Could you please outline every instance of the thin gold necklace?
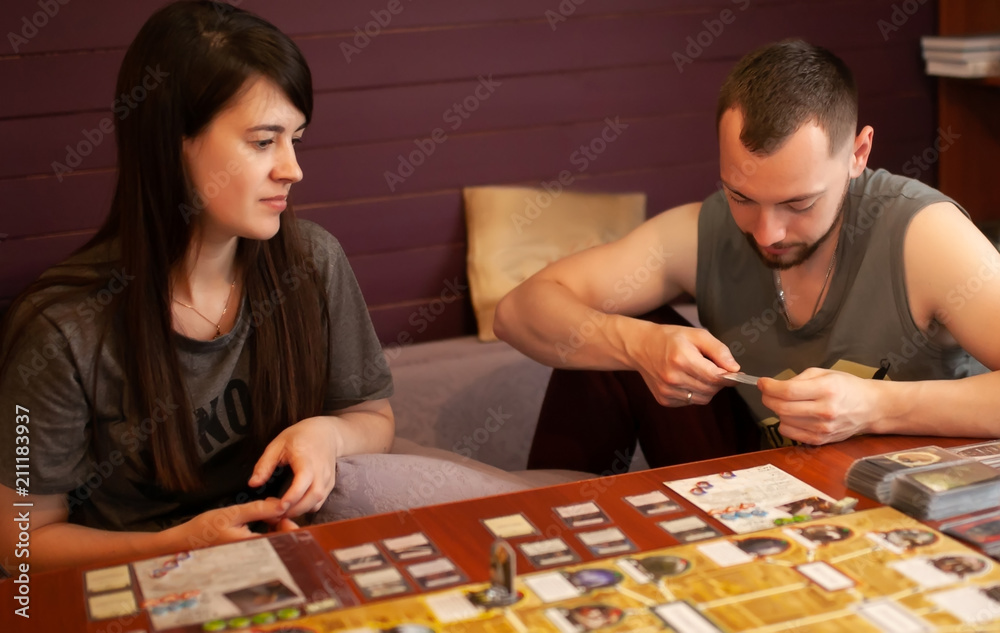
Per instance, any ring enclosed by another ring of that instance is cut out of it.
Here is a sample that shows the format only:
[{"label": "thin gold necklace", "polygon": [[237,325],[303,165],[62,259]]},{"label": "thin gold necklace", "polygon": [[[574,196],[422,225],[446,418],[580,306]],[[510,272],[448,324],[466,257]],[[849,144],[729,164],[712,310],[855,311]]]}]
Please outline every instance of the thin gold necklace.
[{"label": "thin gold necklace", "polygon": [[[774,282],[780,304],[782,314],[789,329],[797,329],[792,324],[789,318],[785,298],[785,294],[782,285],[779,271],[775,270],[773,274]],[[836,262],[836,250],[834,252],[825,275],[824,281],[821,287],[815,304],[811,314],[806,323],[814,317],[818,313],[824,293],[831,277],[831,274]]]},{"label": "thin gold necklace", "polygon": [[227,313],[228,307],[236,281],[235,278],[231,285],[230,290],[221,315],[218,321],[214,322],[199,311],[192,305],[187,304],[175,298],[173,300],[180,305],[190,309],[207,321],[216,327],[216,332],[212,340],[216,340],[222,336],[221,327],[221,323]]}]

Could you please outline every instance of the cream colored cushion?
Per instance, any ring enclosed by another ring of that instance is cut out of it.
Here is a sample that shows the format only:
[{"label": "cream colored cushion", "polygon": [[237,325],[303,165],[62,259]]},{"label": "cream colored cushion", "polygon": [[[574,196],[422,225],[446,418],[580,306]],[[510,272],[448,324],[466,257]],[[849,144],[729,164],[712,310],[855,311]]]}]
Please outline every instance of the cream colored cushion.
[{"label": "cream colored cushion", "polygon": [[496,341],[493,325],[495,307],[501,298],[525,279],[558,259],[581,250],[618,239],[640,224],[644,220],[646,196],[641,193],[615,194],[564,192],[553,195],[543,190],[512,187],[472,187],[463,189],[468,237],[468,273],[471,298],[478,322],[479,340]]}]

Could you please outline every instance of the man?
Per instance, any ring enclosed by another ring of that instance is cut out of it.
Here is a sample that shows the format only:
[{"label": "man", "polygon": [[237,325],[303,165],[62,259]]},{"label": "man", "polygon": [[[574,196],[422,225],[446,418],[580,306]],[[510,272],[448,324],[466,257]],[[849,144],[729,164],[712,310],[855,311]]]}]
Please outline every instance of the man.
[{"label": "man", "polygon": [[[548,405],[536,435],[531,464],[602,471],[615,453],[629,455],[637,432],[646,455],[670,448],[670,461],[684,458],[684,451],[665,444],[682,444],[689,430],[672,428],[670,407],[707,404],[728,382],[722,374],[741,371],[761,377],[755,384],[736,386],[769,445],[834,443],[860,433],[898,433],[985,437],[1000,436],[1000,375],[987,369],[1000,369],[1000,332],[990,321],[1000,310],[1000,255],[953,200],[917,181],[866,168],[874,137],[870,125],[857,130],[857,90],[848,67],[829,51],[798,41],[786,41],[757,50],[740,61],[722,86],[717,113],[722,188],[702,202],[683,205],[654,217],[620,240],[564,258],[535,275],[505,297],[496,310],[497,335],[540,362],[561,368],[627,372],[643,381],[645,396],[619,382],[607,390],[592,384],[572,396],[600,415],[562,417]],[[695,297],[703,329],[636,319],[686,293]],[[668,433],[653,443],[642,435],[650,427]],[[618,411],[608,411],[600,396],[609,395]],[[735,431],[724,428],[713,436],[725,440]],[[625,278],[649,280],[623,285]]]}]

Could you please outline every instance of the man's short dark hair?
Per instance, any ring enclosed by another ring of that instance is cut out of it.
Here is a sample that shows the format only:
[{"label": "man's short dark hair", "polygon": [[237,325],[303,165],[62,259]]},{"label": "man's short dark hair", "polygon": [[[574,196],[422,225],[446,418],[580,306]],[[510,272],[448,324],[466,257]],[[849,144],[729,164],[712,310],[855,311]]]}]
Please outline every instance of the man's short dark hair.
[{"label": "man's short dark hair", "polygon": [[752,152],[764,155],[773,154],[803,124],[814,121],[825,130],[829,140],[831,155],[841,146],[841,142],[856,135],[857,117],[857,88],[851,71],[841,59],[826,49],[798,40],[786,40],[757,49],[740,60],[727,77],[720,91],[716,121],[717,129],[724,113],[733,108],[739,109],[744,118],[740,141]]}]

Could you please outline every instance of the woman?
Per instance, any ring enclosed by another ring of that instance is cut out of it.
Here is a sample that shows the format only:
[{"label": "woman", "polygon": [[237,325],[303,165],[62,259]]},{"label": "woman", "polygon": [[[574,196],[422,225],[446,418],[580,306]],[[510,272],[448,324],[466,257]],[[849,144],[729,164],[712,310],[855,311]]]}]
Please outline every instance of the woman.
[{"label": "woman", "polygon": [[[392,443],[391,376],[362,371],[382,354],[353,274],[337,241],[317,225],[293,220],[287,207],[290,188],[303,177],[294,154],[312,114],[312,80],[304,58],[290,39],[264,20],[229,5],[182,1],[159,10],[146,22],[125,55],[115,93],[129,92],[153,68],[163,79],[136,108],[117,120],[118,174],[110,215],[95,237],[71,258],[36,280],[9,310],[0,359],[0,408],[17,413],[20,426],[0,424],[0,446],[24,445],[27,458],[16,462],[13,448],[0,455],[0,505],[31,501],[31,571],[127,555],[151,555],[245,538],[258,521],[290,530],[291,518],[319,510],[333,488],[338,456],[386,452]],[[13,553],[13,526],[0,527],[7,553]],[[16,488],[27,488],[31,498],[18,497]]]}]

